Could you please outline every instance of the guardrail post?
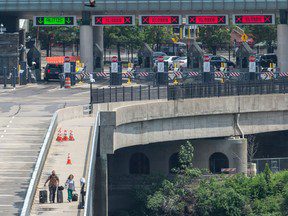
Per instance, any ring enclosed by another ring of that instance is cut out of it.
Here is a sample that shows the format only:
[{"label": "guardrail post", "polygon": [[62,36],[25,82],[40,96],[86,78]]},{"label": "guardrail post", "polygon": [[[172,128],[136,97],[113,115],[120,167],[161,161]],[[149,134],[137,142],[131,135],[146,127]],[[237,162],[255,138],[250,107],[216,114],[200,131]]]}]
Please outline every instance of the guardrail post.
[{"label": "guardrail post", "polygon": [[109,90],[109,102],[112,102],[112,90],[110,85]]},{"label": "guardrail post", "polygon": [[103,86],[102,91],[103,103],[105,102],[105,88]]},{"label": "guardrail post", "polygon": [[12,70],[12,80],[11,84],[13,87],[14,89],[16,86],[16,76],[17,70],[18,69],[14,68]]},{"label": "guardrail post", "polygon": [[[151,98],[151,91],[150,93],[151,89],[150,84],[148,87],[148,100],[152,99]],[[169,90],[169,86],[168,84],[168,88]]]},{"label": "guardrail post", "polygon": [[141,102],[142,98],[142,88],[140,84],[139,89],[139,99]]},{"label": "guardrail post", "polygon": [[125,101],[125,87],[123,85],[123,101]]},{"label": "guardrail post", "polygon": [[[90,82],[90,106],[92,109],[93,101],[93,97],[92,86],[92,82]],[[91,114],[90,112],[89,114]]]},{"label": "guardrail post", "polygon": [[96,103],[99,103],[99,94],[98,96],[99,92],[98,94],[98,88],[94,89],[96,90]]}]

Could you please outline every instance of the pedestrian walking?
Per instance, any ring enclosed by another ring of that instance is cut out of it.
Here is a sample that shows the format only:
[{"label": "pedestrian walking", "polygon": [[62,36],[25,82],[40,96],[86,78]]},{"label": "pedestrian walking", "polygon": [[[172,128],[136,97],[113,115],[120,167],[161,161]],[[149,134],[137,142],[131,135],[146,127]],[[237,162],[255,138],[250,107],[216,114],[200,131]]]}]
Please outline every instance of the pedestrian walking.
[{"label": "pedestrian walking", "polygon": [[80,208],[82,208],[83,209],[85,205],[85,197],[86,193],[85,188],[85,179],[83,176],[80,180],[81,188],[81,193],[80,191],[81,195],[81,203]]},{"label": "pedestrian walking", "polygon": [[44,185],[44,188],[49,180],[49,197],[50,203],[55,203],[55,196],[57,188],[59,184],[59,179],[55,172],[55,170],[53,170],[52,173],[47,179]]},{"label": "pedestrian walking", "polygon": [[66,185],[68,193],[68,202],[71,202],[72,200],[73,192],[75,191],[75,187],[74,176],[71,174],[70,174],[67,180],[65,185]]}]

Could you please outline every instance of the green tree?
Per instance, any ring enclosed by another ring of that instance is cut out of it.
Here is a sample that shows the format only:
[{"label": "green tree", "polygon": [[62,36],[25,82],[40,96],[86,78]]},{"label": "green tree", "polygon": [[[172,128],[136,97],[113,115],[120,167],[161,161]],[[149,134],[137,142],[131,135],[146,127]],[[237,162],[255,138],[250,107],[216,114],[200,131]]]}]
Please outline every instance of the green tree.
[{"label": "green tree", "polygon": [[230,32],[229,28],[220,26],[204,26],[206,27],[201,27],[199,30],[199,36],[198,40],[203,44],[205,48],[207,48],[209,52],[211,52],[215,55],[216,55],[217,49],[225,47],[227,48],[230,42]]},{"label": "green tree", "polygon": [[127,47],[133,54],[133,50],[142,48],[144,43],[146,43],[152,46],[156,45],[156,49],[159,50],[160,48],[160,44],[165,43],[171,38],[171,36],[169,28],[165,27],[152,26],[148,27],[141,27],[136,25],[132,27],[104,27],[104,45],[105,49],[117,46],[118,58],[121,59],[120,52],[121,47]]},{"label": "green tree", "polygon": [[36,27],[32,26],[32,22],[30,22],[30,31],[28,34],[31,38],[35,38],[40,42],[41,48],[42,49],[46,49],[47,53],[47,57],[49,54],[49,50],[50,46],[52,43],[57,44],[61,44],[65,47],[71,45],[75,43],[79,40],[79,27]]},{"label": "green tree", "polygon": [[271,52],[272,45],[277,41],[277,25],[266,25],[262,26],[252,25],[251,26],[247,26],[243,27],[244,31],[252,36],[255,42],[256,43],[265,42],[268,48],[268,52]]}]

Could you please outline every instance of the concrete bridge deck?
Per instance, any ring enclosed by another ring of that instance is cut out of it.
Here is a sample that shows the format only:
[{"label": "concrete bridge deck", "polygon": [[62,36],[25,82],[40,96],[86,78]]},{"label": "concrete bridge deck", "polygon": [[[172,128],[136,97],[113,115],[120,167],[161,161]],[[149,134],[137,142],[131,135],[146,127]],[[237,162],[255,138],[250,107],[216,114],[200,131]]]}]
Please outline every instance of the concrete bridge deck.
[{"label": "concrete bridge deck", "polygon": [[55,111],[66,106],[71,106],[81,104],[87,104],[89,99],[89,93],[88,88],[83,88],[79,87],[67,91],[63,89],[59,89],[58,83],[51,83],[48,85],[28,85],[15,90],[5,89],[0,89],[0,174],[0,215],[20,215],[27,190],[37,158],[52,116]]}]

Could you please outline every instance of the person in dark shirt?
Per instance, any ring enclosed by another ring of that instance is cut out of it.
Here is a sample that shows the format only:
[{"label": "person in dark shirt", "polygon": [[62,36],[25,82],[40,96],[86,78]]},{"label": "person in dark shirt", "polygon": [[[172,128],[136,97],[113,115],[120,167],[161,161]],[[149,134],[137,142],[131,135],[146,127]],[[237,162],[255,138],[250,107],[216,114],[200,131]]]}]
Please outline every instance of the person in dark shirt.
[{"label": "person in dark shirt", "polygon": [[55,172],[55,170],[53,170],[52,173],[47,179],[44,185],[44,188],[49,180],[49,197],[50,203],[55,203],[55,196],[57,188],[59,184],[59,179]]}]

